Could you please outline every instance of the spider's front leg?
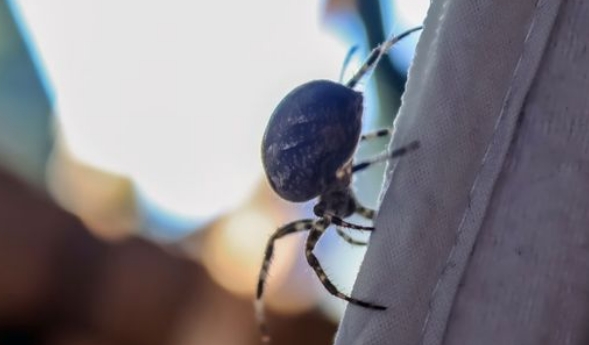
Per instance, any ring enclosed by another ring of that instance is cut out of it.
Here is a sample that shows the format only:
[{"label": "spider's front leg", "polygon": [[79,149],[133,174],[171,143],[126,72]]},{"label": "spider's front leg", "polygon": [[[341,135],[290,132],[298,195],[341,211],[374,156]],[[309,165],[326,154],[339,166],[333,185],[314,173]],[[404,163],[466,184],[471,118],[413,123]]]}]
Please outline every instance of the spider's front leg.
[{"label": "spider's front leg", "polygon": [[367,208],[357,203],[357,207],[356,208],[355,213],[369,220],[374,220],[376,212],[373,209]]},{"label": "spider's front leg", "polygon": [[342,228],[347,228],[355,230],[373,231],[375,227],[364,226],[353,224],[346,221],[334,215],[329,214],[332,223],[336,225],[336,231],[340,237],[350,244],[355,245],[361,245],[363,246],[369,244],[363,241],[359,241],[353,238],[344,232]]},{"label": "spider's front leg", "polygon": [[310,230],[313,226],[314,220],[310,219],[305,219],[292,222],[285,225],[278,229],[268,240],[266,248],[263,263],[259,275],[257,287],[256,299],[255,303],[257,319],[262,336],[262,340],[268,343],[270,339],[265,319],[262,299],[264,291],[264,288],[274,251],[275,241],[282,237],[293,233]]},{"label": "spider's front leg", "polygon": [[307,239],[305,254],[308,262],[317,275],[322,284],[328,292],[337,297],[356,305],[372,309],[382,310],[386,309],[386,307],[356,299],[341,292],[337,289],[329,279],[318,260],[313,251],[318,241],[327,228],[332,222],[331,218],[328,214],[314,222]]},{"label": "spider's front leg", "polygon": [[336,231],[337,233],[343,240],[352,245],[363,246],[369,245],[368,244],[368,242],[357,240],[352,237],[346,233],[344,232],[343,227],[339,226],[336,226]]},{"label": "spider's front leg", "polygon": [[[402,156],[411,151],[419,148],[419,141],[413,141],[407,145],[381,155],[372,158],[372,159],[362,162],[356,164],[351,167],[350,173],[355,173],[363,170],[377,163]],[[372,230],[375,228],[359,228],[356,226],[349,226],[338,224],[336,230],[339,236],[343,238],[347,242],[354,245],[367,245],[366,242],[356,240],[345,233],[342,229],[343,227],[360,230]],[[369,220],[374,220],[376,214],[375,210],[363,206],[357,201],[355,201],[356,205],[355,213]],[[382,129],[374,132],[365,134],[360,137],[362,141],[385,136],[391,134],[392,129]],[[336,220],[335,216],[332,220]]]},{"label": "spider's front leg", "polygon": [[[353,245],[359,245],[364,246],[368,244],[368,242],[356,240],[344,232],[343,229],[347,227],[338,225],[336,228],[338,235],[347,242]],[[357,206],[356,207],[355,213],[369,220],[374,220],[375,214],[375,210],[367,208],[361,205],[356,201]],[[363,229],[354,228],[357,230],[366,230],[373,231],[375,227],[371,227],[367,228],[361,228]]]},{"label": "spider's front leg", "polygon": [[[355,245],[364,246],[368,244],[368,242],[362,241],[357,240],[352,237],[343,231],[344,228],[351,228],[343,225],[337,225],[336,230],[337,234],[345,241],[350,244]],[[375,214],[375,210],[367,208],[361,205],[356,201],[356,208],[355,213],[369,220],[374,220]],[[359,230],[366,230],[371,231],[375,229],[372,227],[363,227],[359,229],[356,227],[351,227],[352,229]]]}]

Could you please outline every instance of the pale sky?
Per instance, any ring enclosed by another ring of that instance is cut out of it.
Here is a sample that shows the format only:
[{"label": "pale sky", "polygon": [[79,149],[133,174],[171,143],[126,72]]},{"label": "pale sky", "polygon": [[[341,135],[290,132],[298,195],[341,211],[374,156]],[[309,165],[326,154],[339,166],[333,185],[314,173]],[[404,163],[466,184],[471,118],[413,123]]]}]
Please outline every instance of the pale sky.
[{"label": "pale sky", "polygon": [[56,110],[68,144],[77,157],[90,164],[132,177],[143,194],[161,207],[180,215],[199,218],[210,218],[242,201],[261,175],[260,144],[266,122],[276,104],[292,88],[305,81],[321,78],[336,79],[348,46],[321,28],[319,2],[315,0],[200,1],[92,0],[13,0],[21,13],[55,96]]}]

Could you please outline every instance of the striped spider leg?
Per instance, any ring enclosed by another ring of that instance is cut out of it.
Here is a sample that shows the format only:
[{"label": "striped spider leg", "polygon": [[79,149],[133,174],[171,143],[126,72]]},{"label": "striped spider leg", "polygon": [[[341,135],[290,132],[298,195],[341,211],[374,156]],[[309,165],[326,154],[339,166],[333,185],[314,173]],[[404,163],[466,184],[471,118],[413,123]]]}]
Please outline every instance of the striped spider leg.
[{"label": "striped spider leg", "polygon": [[[358,204],[349,185],[342,185],[342,187],[321,195],[313,210],[318,219],[304,219],[295,221],[282,226],[269,238],[266,248],[263,262],[260,272],[257,287],[255,306],[257,319],[264,342],[269,342],[270,338],[265,319],[263,301],[264,288],[274,251],[275,241],[287,235],[305,231],[309,231],[305,247],[305,255],[308,262],[327,291],[337,297],[355,305],[383,311],[386,307],[354,298],[339,291],[328,278],[317,257],[313,252],[316,245],[321,237],[331,224],[341,227],[357,230],[373,231],[373,227],[353,224],[343,220],[355,213],[370,219],[374,218],[375,212]],[[349,175],[363,170],[374,164],[390,159],[397,158],[419,147],[419,141],[414,141],[407,145],[392,151],[375,157],[371,159],[348,167],[342,177],[348,179]]]}]

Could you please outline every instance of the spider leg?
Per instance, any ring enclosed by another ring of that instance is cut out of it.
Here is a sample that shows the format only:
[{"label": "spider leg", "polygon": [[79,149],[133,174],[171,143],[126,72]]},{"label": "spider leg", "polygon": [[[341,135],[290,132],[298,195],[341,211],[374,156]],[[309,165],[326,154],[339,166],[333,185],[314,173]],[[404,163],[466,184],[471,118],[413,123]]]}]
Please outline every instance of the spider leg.
[{"label": "spider leg", "polygon": [[354,88],[361,79],[365,75],[378,63],[384,54],[396,43],[410,34],[414,32],[422,29],[422,26],[419,26],[408,30],[396,36],[393,36],[372,50],[368,57],[363,64],[350,80],[347,82],[346,86],[350,88]]},{"label": "spider leg", "polygon": [[374,164],[379,163],[391,159],[397,158],[402,156],[406,154],[411,151],[418,149],[420,145],[419,141],[413,141],[406,145],[389,152],[388,151],[380,155],[374,157],[368,160],[353,165],[351,171],[353,173],[363,170],[369,167]]},{"label": "spider leg", "polygon": [[372,220],[374,219],[375,215],[375,210],[367,208],[357,203],[357,205],[355,213],[367,219]]},{"label": "spider leg", "polygon": [[317,275],[322,284],[327,290],[331,294],[350,303],[360,306],[372,309],[383,310],[387,308],[385,307],[353,298],[339,291],[328,278],[313,251],[318,241],[327,228],[331,224],[329,215],[316,221],[310,231],[306,244],[305,254],[308,262]]},{"label": "spider leg", "polygon": [[352,58],[359,48],[359,45],[353,45],[349,50],[346,55],[340,71],[339,79],[338,79],[341,84],[343,81],[344,74]]},{"label": "spider leg", "polygon": [[382,129],[376,130],[376,131],[363,134],[360,138],[360,141],[370,140],[372,139],[391,135],[393,130],[392,128],[384,128]]},{"label": "spider leg", "polygon": [[347,228],[355,230],[360,230],[371,231],[375,228],[371,226],[364,226],[351,223],[344,220],[337,216],[330,213],[326,213],[330,218],[332,223],[336,225],[336,231],[340,237],[341,237],[347,242],[353,245],[367,245],[368,243],[363,241],[359,241],[354,239],[350,236],[344,232],[342,228]]},{"label": "spider leg", "polygon": [[268,240],[265,252],[263,263],[259,274],[255,305],[257,321],[262,335],[262,341],[266,343],[269,342],[270,338],[265,319],[262,296],[264,291],[264,287],[268,274],[274,250],[274,245],[276,240],[286,235],[298,232],[310,230],[313,226],[314,220],[310,219],[304,219],[289,223],[279,228]]},{"label": "spider leg", "polygon": [[343,227],[337,226],[336,225],[336,230],[338,234],[342,239],[348,243],[353,245],[364,246],[368,244],[367,242],[357,240],[353,238],[347,234],[343,231]]},{"label": "spider leg", "polygon": [[[356,208],[355,213],[369,220],[373,220],[375,216],[375,210],[367,208],[361,205],[356,201]],[[336,226],[336,230],[339,236],[343,238],[345,241],[353,245],[366,245],[369,243],[362,241],[356,240],[351,237],[344,232],[341,226]]]},{"label": "spider leg", "polygon": [[332,223],[338,226],[356,230],[365,230],[370,231],[374,230],[374,227],[370,226],[364,226],[351,223],[348,222],[334,215],[328,213],[327,215],[330,217]]}]

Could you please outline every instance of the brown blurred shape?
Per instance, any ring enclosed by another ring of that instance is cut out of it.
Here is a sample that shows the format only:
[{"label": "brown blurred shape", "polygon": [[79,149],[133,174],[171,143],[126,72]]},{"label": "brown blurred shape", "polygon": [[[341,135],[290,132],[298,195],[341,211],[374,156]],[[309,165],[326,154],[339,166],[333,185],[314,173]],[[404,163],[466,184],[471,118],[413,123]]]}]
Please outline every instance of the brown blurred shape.
[{"label": "brown blurred shape", "polygon": [[[257,344],[259,339],[253,317],[251,301],[235,297],[215,284],[198,263],[172,254],[161,247],[141,239],[133,239],[114,244],[101,241],[91,235],[79,220],[56,206],[45,197],[0,170],[0,344],[90,344],[111,345],[189,344]],[[315,311],[295,317],[270,316],[275,344],[330,344],[336,327]]]}]

